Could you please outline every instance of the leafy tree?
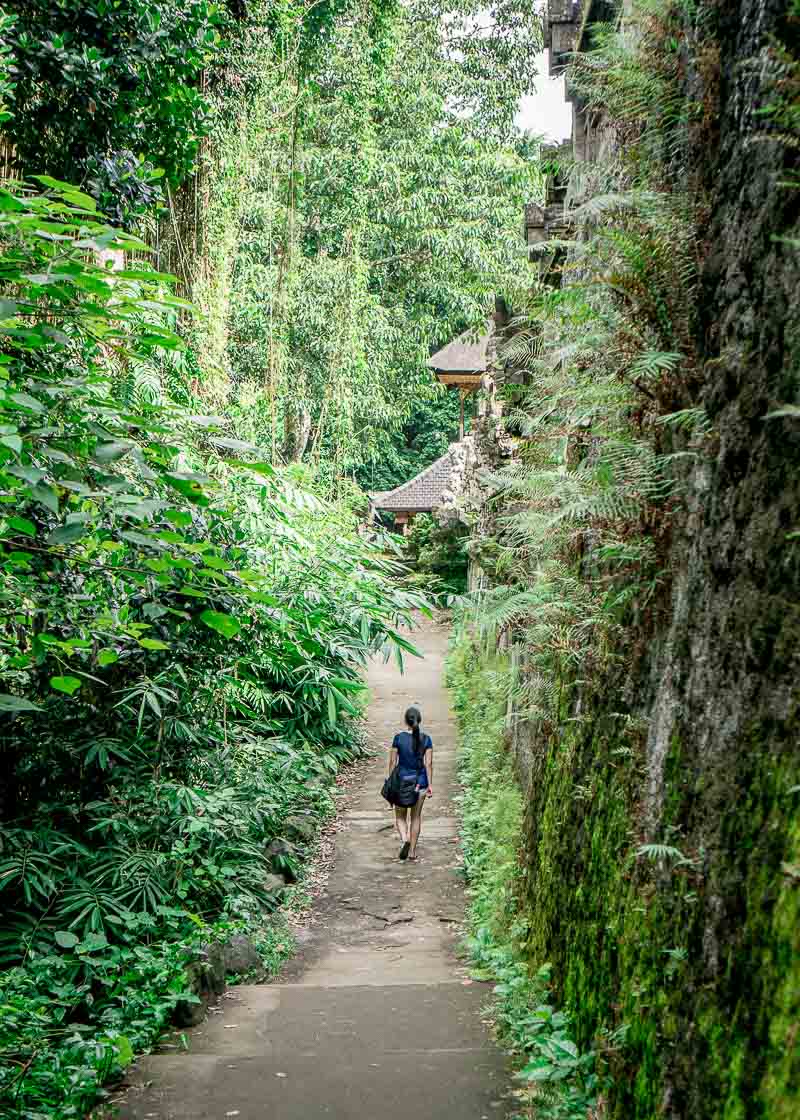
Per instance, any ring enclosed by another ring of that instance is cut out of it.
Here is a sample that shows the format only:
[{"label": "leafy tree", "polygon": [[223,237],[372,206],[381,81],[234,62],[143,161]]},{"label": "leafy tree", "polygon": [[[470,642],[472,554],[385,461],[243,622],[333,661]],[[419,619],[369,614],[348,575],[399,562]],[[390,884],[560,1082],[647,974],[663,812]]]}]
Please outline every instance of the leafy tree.
[{"label": "leafy tree", "polygon": [[[397,433],[419,399],[429,396],[433,382],[425,363],[429,353],[467,325],[481,326],[496,291],[513,291],[520,273],[519,212],[534,183],[531,166],[505,134],[482,134],[478,116],[452,100],[455,87],[476,94],[477,56],[450,57],[446,40],[449,16],[433,7],[423,13],[402,9],[382,31],[380,65],[376,65],[372,7],[362,6],[336,27],[313,81],[304,80],[262,36],[261,49],[276,61],[256,101],[272,111],[257,110],[235,125],[234,135],[247,138],[236,150],[249,171],[231,207],[220,210],[220,241],[228,244],[233,283],[210,297],[221,329],[212,342],[214,356],[241,402],[252,432],[280,452],[295,455],[298,428],[308,455],[342,475],[384,456],[388,433]],[[484,87],[496,118],[515,109],[518,81],[495,69]]]},{"label": "leafy tree", "polygon": [[[408,417],[398,432],[395,428],[379,430],[375,437],[375,451],[372,459],[360,467],[356,473],[357,481],[368,491],[389,490],[412,478],[446,452],[450,444],[459,438],[460,405],[458,394],[451,391],[441,391],[429,398],[423,398],[415,402]],[[468,398],[466,405],[466,425],[468,430],[472,401]]]},{"label": "leafy tree", "polygon": [[209,104],[202,88],[202,75],[218,50],[222,17],[218,6],[206,0],[141,0],[124,4],[75,0],[11,0],[6,7],[14,22],[3,33],[14,58],[13,118],[5,125],[20,165],[27,174],[44,170],[59,178],[93,180],[98,200],[110,191],[121,218],[140,212],[154,202],[153,167],[162,169],[173,186],[182,181],[195,165],[200,143],[210,125]]},{"label": "leafy tree", "polygon": [[[534,24],[523,11],[503,6],[497,28],[475,30],[476,6],[397,5],[396,0],[209,4],[202,0],[139,0],[131,4],[30,0],[0,12],[0,121],[27,178],[0,187],[0,758],[0,889],[5,917],[0,943],[0,1105],[23,1115],[77,1115],[95,1102],[104,1082],[153,1041],[184,991],[184,964],[197,943],[255,923],[279,902],[269,844],[292,837],[287,860],[295,873],[304,849],[295,830],[331,809],[325,781],[359,752],[360,670],[367,657],[411,652],[399,628],[423,605],[387,537],[367,543],[357,531],[370,471],[394,484],[443,452],[455,434],[458,400],[437,390],[424,364],[429,352],[463,327],[482,324],[493,293],[515,283],[519,209],[532,173],[510,125],[518,93],[529,79]],[[187,268],[202,315],[172,293],[174,279],[151,268],[146,241],[108,225],[105,215],[153,240],[185,237],[180,205],[158,216],[162,196],[195,174]],[[529,29],[520,57],[502,47],[509,19]]]},{"label": "leafy tree", "polygon": [[425,586],[450,595],[464,593],[467,589],[469,530],[462,522],[448,523],[440,522],[430,514],[420,514],[414,518],[406,544],[408,553],[417,572],[422,573]]}]

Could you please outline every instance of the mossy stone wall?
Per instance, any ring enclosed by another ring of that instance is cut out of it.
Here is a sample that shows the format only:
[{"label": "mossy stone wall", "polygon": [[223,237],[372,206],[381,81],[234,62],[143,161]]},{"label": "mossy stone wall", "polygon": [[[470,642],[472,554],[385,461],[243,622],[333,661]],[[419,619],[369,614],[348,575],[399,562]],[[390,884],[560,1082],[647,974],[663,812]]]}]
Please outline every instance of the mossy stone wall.
[{"label": "mossy stone wall", "polygon": [[[602,1030],[628,1025],[627,1042],[608,1056],[615,1079],[606,1114],[618,1119],[779,1120],[800,1114],[800,740],[797,663],[800,638],[800,463],[800,419],[764,417],[784,404],[797,404],[800,387],[800,234],[800,135],[787,143],[786,128],[764,129],[765,109],[798,85],[791,68],[800,56],[800,6],[768,0],[728,0],[693,4],[692,26],[703,28],[703,59],[686,40],[686,82],[711,122],[683,172],[691,190],[707,199],[707,224],[701,229],[698,350],[705,361],[701,402],[716,432],[715,450],[692,469],[686,517],[672,544],[673,597],[654,632],[632,633],[615,676],[582,684],[579,704],[553,736],[520,724],[514,737],[526,786],[525,910],[529,928],[526,950],[533,967],[551,960],[557,992],[574,1019],[580,1048],[600,1038]],[[680,851],[658,859],[641,850],[657,842]],[[709,58],[718,59],[710,91]]]}]

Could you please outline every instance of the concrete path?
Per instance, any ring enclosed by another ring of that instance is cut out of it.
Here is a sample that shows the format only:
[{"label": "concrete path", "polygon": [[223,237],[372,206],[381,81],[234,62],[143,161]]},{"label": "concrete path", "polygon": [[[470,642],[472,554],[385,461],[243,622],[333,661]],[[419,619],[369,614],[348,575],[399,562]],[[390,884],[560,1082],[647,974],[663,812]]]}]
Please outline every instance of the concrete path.
[{"label": "concrete path", "polygon": [[[479,1120],[506,1116],[504,1062],[482,1026],[479,1010],[488,993],[486,985],[465,982],[466,969],[455,958],[456,925],[463,913],[463,890],[456,875],[457,845],[454,809],[455,734],[441,680],[447,633],[431,623],[412,636],[425,660],[409,659],[404,677],[393,666],[373,665],[369,675],[371,698],[369,716],[371,740],[384,749],[364,767],[364,781],[352,795],[336,840],[335,860],[325,894],[319,899],[303,949],[274,984],[231,988],[225,1011],[189,1033],[189,1052],[156,1054],[139,1063],[121,1113],[123,1120],[314,1120]],[[391,815],[379,795],[389,742],[401,725],[404,708],[415,701],[422,708],[425,728],[433,739],[435,760],[434,796],[425,806],[419,863],[399,863]]]}]

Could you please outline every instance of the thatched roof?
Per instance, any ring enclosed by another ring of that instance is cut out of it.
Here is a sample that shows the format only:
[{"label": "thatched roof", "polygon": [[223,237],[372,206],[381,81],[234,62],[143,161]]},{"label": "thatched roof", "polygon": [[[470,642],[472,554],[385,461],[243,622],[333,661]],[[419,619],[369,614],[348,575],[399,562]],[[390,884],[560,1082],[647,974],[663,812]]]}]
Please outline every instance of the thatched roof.
[{"label": "thatched roof", "polygon": [[473,331],[467,330],[438,351],[429,358],[427,364],[433,371],[483,374],[487,368],[487,349],[494,327],[493,322],[489,321],[485,332],[477,338]]}]

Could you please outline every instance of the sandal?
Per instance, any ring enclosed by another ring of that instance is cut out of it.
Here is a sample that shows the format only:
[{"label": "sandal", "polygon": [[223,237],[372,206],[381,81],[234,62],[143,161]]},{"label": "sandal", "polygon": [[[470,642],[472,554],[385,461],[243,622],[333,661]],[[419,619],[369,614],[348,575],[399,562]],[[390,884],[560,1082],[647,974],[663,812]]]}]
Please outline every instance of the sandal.
[{"label": "sandal", "polygon": [[410,849],[410,842],[406,841],[402,846],[399,853],[399,859],[404,862],[408,857]]}]

